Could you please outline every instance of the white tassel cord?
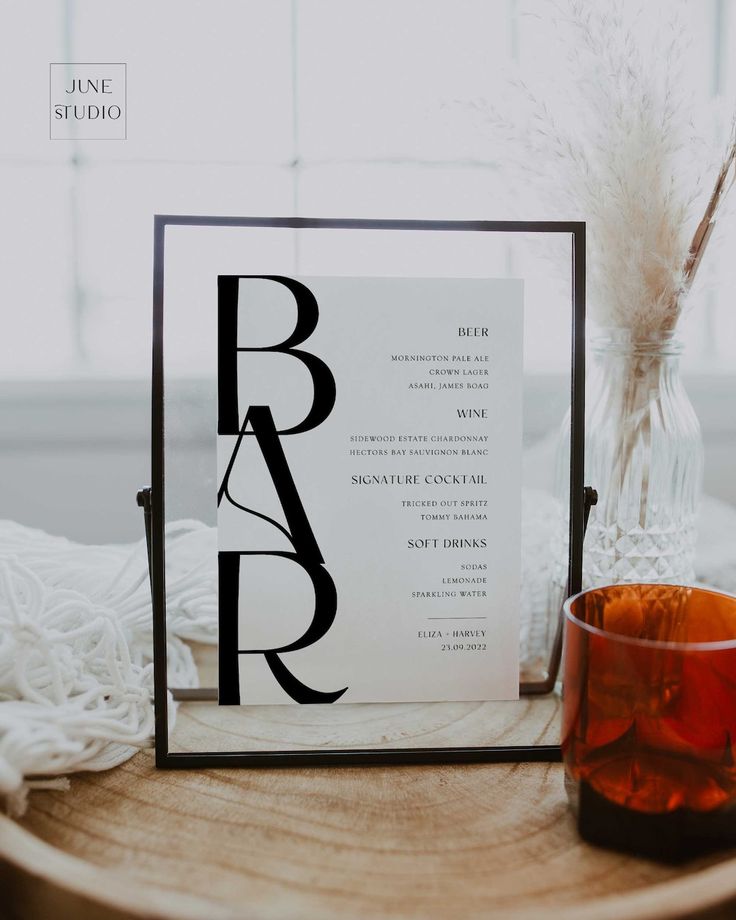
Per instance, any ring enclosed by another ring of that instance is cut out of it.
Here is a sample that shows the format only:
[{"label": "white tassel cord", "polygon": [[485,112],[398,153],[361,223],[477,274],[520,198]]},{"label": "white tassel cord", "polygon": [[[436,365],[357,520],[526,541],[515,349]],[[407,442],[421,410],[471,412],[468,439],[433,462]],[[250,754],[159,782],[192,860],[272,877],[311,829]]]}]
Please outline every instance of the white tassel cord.
[{"label": "white tassel cord", "polygon": [[[118,765],[151,742],[153,727],[151,650],[152,646],[151,608],[145,540],[131,547],[84,546],[9,522],[0,522],[0,790],[13,814],[23,813],[29,788],[39,783],[28,778],[85,770],[102,770]],[[168,651],[170,680],[180,687],[196,687],[199,678],[186,640],[213,643],[216,639],[216,586],[215,581],[216,531],[198,522],[182,521],[170,525],[166,530]]]}]

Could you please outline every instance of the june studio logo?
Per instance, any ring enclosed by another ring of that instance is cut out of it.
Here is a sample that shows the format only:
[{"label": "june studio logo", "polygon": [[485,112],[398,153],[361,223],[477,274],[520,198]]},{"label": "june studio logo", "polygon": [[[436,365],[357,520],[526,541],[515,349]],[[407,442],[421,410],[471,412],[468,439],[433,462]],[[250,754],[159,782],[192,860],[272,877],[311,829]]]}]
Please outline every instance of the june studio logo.
[{"label": "june studio logo", "polygon": [[91,63],[51,63],[50,68],[50,139],[125,139],[127,134],[126,63],[95,64]]}]

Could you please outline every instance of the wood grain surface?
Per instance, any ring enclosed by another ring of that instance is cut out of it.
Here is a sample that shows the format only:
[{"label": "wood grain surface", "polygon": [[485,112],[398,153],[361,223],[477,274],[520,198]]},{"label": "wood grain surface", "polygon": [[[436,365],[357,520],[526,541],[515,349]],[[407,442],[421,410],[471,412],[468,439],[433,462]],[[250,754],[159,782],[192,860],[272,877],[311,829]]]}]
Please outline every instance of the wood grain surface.
[{"label": "wood grain surface", "polygon": [[[356,767],[277,770],[156,771],[151,752],[143,752],[112,772],[75,775],[70,792],[34,792],[28,814],[19,822],[0,819],[0,884],[4,917],[105,920],[135,917],[178,918],[237,918],[341,920],[348,918],[587,918],[591,920],[736,916],[736,858],[731,853],[676,869],[588,847],[578,839],[563,789],[561,766],[540,764],[427,767]],[[180,713],[178,732],[182,746],[222,724],[232,743],[238,714],[210,704],[186,704]]]}]

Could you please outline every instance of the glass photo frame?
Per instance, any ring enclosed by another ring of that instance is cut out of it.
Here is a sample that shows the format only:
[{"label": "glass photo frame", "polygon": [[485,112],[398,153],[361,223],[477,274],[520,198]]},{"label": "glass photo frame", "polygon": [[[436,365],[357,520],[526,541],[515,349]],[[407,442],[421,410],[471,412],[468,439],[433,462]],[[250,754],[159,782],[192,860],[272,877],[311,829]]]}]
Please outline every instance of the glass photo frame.
[{"label": "glass photo frame", "polygon": [[[585,229],[581,222],[465,221],[215,217],[187,215],[157,215],[154,220],[152,427],[151,487],[138,494],[146,516],[152,589],[157,766],[169,768],[334,764],[548,761],[560,760],[557,681],[561,650],[560,611],[563,599],[581,589],[583,533],[592,493],[584,484]],[[218,706],[216,652],[212,646],[195,646],[203,687],[175,687],[168,677],[167,534],[181,519],[201,522],[204,538],[197,563],[213,584],[217,567],[217,278],[224,277],[474,279],[521,277],[525,285],[523,321],[523,384],[522,561],[521,665],[518,700],[472,702],[378,702],[330,704]],[[539,489],[534,478],[553,464],[558,468],[554,488]],[[175,727],[170,733],[169,695],[180,704]]]}]

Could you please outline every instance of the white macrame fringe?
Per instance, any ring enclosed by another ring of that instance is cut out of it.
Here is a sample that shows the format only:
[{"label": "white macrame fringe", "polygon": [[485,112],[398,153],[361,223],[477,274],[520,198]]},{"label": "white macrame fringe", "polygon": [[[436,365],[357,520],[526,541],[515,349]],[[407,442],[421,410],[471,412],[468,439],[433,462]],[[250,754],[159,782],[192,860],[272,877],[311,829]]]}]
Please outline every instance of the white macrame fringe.
[{"label": "white macrame fringe", "polygon": [[[22,814],[30,788],[59,788],[59,780],[34,779],[82,770],[105,770],[121,763],[150,742],[153,734],[151,605],[145,540],[131,546],[84,546],[6,521],[0,523],[0,791],[11,814]],[[171,683],[184,687],[198,686],[198,676],[190,650],[183,640],[213,643],[216,638],[216,574],[211,561],[216,557],[216,532],[197,521],[179,521],[166,529],[168,656]]]}]

